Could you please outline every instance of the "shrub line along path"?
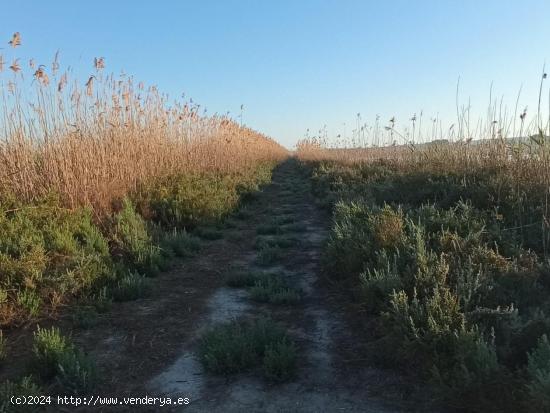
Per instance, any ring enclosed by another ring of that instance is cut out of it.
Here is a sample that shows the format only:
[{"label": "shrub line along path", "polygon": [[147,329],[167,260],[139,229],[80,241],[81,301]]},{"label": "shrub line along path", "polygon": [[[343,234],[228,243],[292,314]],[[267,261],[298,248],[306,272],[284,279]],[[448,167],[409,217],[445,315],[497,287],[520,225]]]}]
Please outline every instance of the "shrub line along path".
[{"label": "shrub line along path", "polygon": [[[163,407],[163,411],[216,412],[395,412],[419,410],[417,403],[406,402],[410,397],[403,379],[391,372],[371,367],[372,363],[364,359],[364,338],[354,324],[359,320],[347,295],[328,285],[320,275],[320,261],[322,244],[328,233],[329,217],[315,205],[310,190],[308,176],[296,161],[292,159],[275,168],[272,183],[255,196],[235,217],[229,219],[221,230],[222,238],[206,242],[203,248],[195,257],[180,263],[170,271],[159,276],[154,292],[148,298],[115,305],[102,322],[87,330],[73,333],[75,340],[90,352],[97,362],[102,379],[100,386],[94,393],[117,396],[155,396],[190,397],[191,405],[172,408]],[[275,384],[267,380],[254,369],[242,373],[220,376],[204,371],[197,352],[201,336],[216,324],[238,319],[254,318],[260,315],[268,317],[282,325],[296,345],[296,373],[294,378],[282,384]],[[236,269],[271,272],[284,280],[285,284],[301,292],[300,302],[289,304],[269,304],[254,302],[246,289],[230,288],[225,283],[226,274]],[[277,238],[289,241],[283,248],[258,249],[258,245]],[[159,406],[148,408],[157,412]],[[111,411],[122,411],[119,406]]]}]

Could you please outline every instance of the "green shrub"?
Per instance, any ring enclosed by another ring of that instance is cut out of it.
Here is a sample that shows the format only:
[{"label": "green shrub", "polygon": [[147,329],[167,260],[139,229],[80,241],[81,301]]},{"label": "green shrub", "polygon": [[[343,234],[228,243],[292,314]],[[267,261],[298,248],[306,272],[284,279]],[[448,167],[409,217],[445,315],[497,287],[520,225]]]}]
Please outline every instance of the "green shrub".
[{"label": "green shrub", "polygon": [[370,209],[364,204],[339,202],[335,205],[332,228],[328,240],[323,258],[323,263],[325,267],[333,277],[348,278],[356,276],[364,270],[365,263],[373,252],[373,243],[371,234],[368,230],[366,224],[370,215]]},{"label": "green shrub", "polygon": [[25,404],[17,405],[11,403],[10,399],[12,396],[17,397],[25,397],[40,396],[44,394],[43,390],[36,384],[35,384],[32,376],[26,376],[15,382],[8,380],[4,382],[0,385],[0,413],[25,413],[38,411],[40,409],[40,405],[29,405]]},{"label": "green shrub", "polygon": [[515,329],[512,333],[510,345],[510,351],[507,356],[507,362],[516,368],[518,367],[527,365],[528,359],[528,354],[534,350],[537,346],[541,337],[550,334],[550,319],[543,312],[535,313],[532,318],[523,322],[522,325]]},{"label": "green shrub", "polygon": [[90,391],[94,386],[97,380],[97,375],[95,365],[91,359],[80,350],[73,349],[73,351],[63,352],[57,361],[57,374],[56,378],[58,382],[64,390],[75,394]]},{"label": "green shrub", "polygon": [[150,275],[155,275],[159,272],[163,259],[160,247],[154,243],[152,237],[145,221],[136,211],[131,201],[126,197],[122,202],[122,206],[120,211],[113,216],[113,230],[112,237],[115,248],[115,253],[121,256],[127,265],[143,273]]},{"label": "green shrub", "polygon": [[213,222],[221,218],[228,212],[237,206],[238,198],[233,176],[206,174],[192,174],[173,176],[157,181],[142,191],[144,199],[140,200],[142,207],[149,210],[153,219],[168,228],[189,228],[204,222]]},{"label": "green shrub", "polygon": [[16,300],[19,306],[26,314],[28,318],[34,318],[38,316],[40,311],[41,304],[41,300],[36,291],[29,289],[24,289],[17,292]]},{"label": "green shrub", "polygon": [[447,399],[452,400],[456,403],[461,403],[473,406],[477,406],[484,411],[494,409],[505,412],[510,407],[506,404],[514,397],[503,392],[508,380],[504,371],[498,362],[494,344],[487,342],[476,329],[464,330],[456,331],[450,344],[445,358],[440,357],[435,359],[436,364],[431,372],[433,381],[437,384]]},{"label": "green shrub", "polygon": [[151,280],[137,273],[128,273],[127,275],[121,278],[113,289],[112,294],[115,301],[130,301],[149,296],[151,292],[152,286]]},{"label": "green shrub", "polygon": [[44,379],[52,379],[58,372],[59,361],[64,354],[74,351],[72,345],[65,337],[61,335],[59,329],[53,327],[49,329],[42,329],[39,326],[34,334],[33,347],[33,359],[32,364],[34,372]]},{"label": "green shrub", "polygon": [[371,268],[360,274],[360,278],[362,282],[362,286],[364,293],[364,303],[370,312],[377,313],[386,308],[391,294],[395,291],[400,291],[403,287],[396,260],[394,255],[391,260],[384,251],[381,251],[378,261],[384,261],[384,264]]},{"label": "green shrub", "polygon": [[225,276],[226,284],[230,287],[238,288],[251,287],[257,282],[260,278],[265,276],[265,274],[261,272],[239,269],[233,269],[228,272]]},{"label": "green shrub", "polygon": [[236,269],[229,272],[226,276],[226,282],[228,286],[238,288],[248,288],[249,293],[252,300],[260,302],[268,302],[274,304],[296,304],[300,299],[300,292],[293,288],[289,287],[280,274],[266,272],[248,271],[240,269]]},{"label": "green shrub", "polygon": [[273,304],[290,305],[298,303],[301,299],[301,295],[299,291],[293,288],[289,287],[285,287],[275,290],[270,293],[269,302]]},{"label": "green shrub", "polygon": [[387,205],[381,210],[370,218],[370,224],[375,246],[380,249],[385,249],[390,250],[398,248],[400,246],[404,236],[404,223],[401,211],[395,211]]},{"label": "green shrub", "polygon": [[210,227],[198,227],[195,232],[196,232],[198,236],[204,239],[209,240],[215,240],[223,238],[223,232],[216,228]]},{"label": "green shrub", "polygon": [[258,265],[267,267],[277,263],[284,257],[284,253],[282,249],[276,246],[272,247],[267,246],[258,251],[256,262]]},{"label": "green shrub", "polygon": [[77,327],[85,329],[92,327],[97,324],[98,318],[98,314],[96,310],[93,306],[79,306],[74,309],[72,316],[73,322]]},{"label": "green shrub", "polygon": [[164,250],[170,250],[180,257],[190,257],[197,253],[201,247],[200,240],[185,231],[177,231],[175,228],[174,230],[164,233],[161,241],[161,245]]},{"label": "green shrub", "polygon": [[201,340],[199,351],[201,361],[207,370],[219,374],[229,374],[244,371],[260,365],[269,346],[288,340],[282,328],[270,319],[260,318],[253,321],[235,321],[215,326],[204,334]]},{"label": "green shrub", "polygon": [[112,305],[112,297],[107,287],[105,286],[100,289],[94,294],[91,297],[91,302],[94,308],[100,313],[105,313],[111,309]]},{"label": "green shrub", "polygon": [[[11,317],[22,316],[26,318],[35,318],[40,312],[40,307],[49,303],[50,294],[54,291],[59,298],[63,300],[87,290],[108,278],[112,267],[107,240],[93,223],[91,210],[85,209],[68,210],[62,207],[60,201],[52,196],[43,199],[32,204],[23,204],[17,201],[4,198],[0,203],[0,273],[3,277],[0,281],[1,298],[4,308],[12,308]],[[9,324],[17,319],[5,319],[4,323]],[[16,293],[6,294],[8,290]],[[4,319],[10,315],[3,314]]]},{"label": "green shrub", "polygon": [[269,380],[277,382],[287,381],[295,376],[296,370],[297,352],[294,344],[285,339],[270,345],[266,347],[263,359],[263,369],[265,377]]},{"label": "green shrub", "polygon": [[543,335],[540,339],[537,346],[528,356],[527,371],[529,380],[527,386],[528,391],[531,399],[533,411],[550,411],[550,344],[547,336]]},{"label": "green shrub", "polygon": [[261,277],[255,281],[254,285],[249,290],[251,299],[260,302],[268,302],[274,304],[294,304],[300,300],[300,295],[298,291],[287,286],[287,285],[281,277],[273,274]]},{"label": "green shrub", "polygon": [[70,340],[60,334],[59,329],[53,327],[49,329],[41,329],[39,326],[34,334],[32,368],[43,380],[49,380],[55,378],[65,391],[70,391],[74,393],[89,391],[95,381],[96,374],[94,364],[86,355],[76,348]]}]

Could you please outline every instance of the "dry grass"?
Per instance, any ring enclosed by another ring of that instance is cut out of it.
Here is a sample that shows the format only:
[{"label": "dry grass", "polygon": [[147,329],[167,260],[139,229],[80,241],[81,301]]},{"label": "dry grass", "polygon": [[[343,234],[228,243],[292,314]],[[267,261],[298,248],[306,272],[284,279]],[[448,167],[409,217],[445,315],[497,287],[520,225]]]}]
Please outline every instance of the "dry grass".
[{"label": "dry grass", "polygon": [[[18,58],[14,58],[11,66],[0,65],[0,98],[3,102],[0,117],[0,194],[5,195],[9,193],[25,201],[30,201],[52,192],[58,193],[68,207],[91,205],[100,213],[110,210],[112,201],[121,197],[143,183],[155,178],[188,172],[235,172],[252,167],[261,161],[276,161],[287,155],[286,150],[269,138],[248,128],[241,126],[226,116],[209,116],[191,101],[172,103],[154,87],[146,87],[126,75],[116,76],[104,74],[105,58],[95,58],[93,72],[85,83],[71,78],[69,72],[61,72],[57,54],[50,66],[38,65],[31,60],[27,74]],[[17,32],[9,43],[15,48],[23,43]]]}]

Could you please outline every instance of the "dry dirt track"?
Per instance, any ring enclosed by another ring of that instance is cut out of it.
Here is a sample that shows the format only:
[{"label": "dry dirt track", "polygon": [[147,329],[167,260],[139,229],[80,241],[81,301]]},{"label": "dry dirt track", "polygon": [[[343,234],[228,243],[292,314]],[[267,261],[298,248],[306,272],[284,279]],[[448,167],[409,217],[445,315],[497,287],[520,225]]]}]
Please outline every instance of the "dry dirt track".
[{"label": "dry dirt track", "polygon": [[[199,254],[158,278],[158,290],[149,298],[117,306],[98,327],[75,336],[79,343],[89,349],[98,362],[104,381],[97,393],[120,396],[167,395],[175,397],[189,397],[191,404],[177,408],[164,408],[160,411],[219,412],[386,412],[435,411],[410,397],[410,385],[395,373],[371,367],[372,357],[365,357],[364,333],[357,329],[361,322],[361,315],[353,314],[354,308],[345,293],[321,279],[319,259],[329,223],[329,217],[316,207],[311,195],[308,180],[296,161],[289,160],[275,170],[273,180],[248,207],[250,214],[246,219],[234,220],[223,230],[223,239],[208,242]],[[299,361],[297,377],[287,384],[270,384],[254,373],[223,377],[214,376],[205,372],[195,355],[198,339],[203,331],[218,322],[257,315],[263,313],[284,325],[299,347]],[[253,248],[257,226],[282,213],[293,216],[298,226],[295,236],[300,239],[299,245],[285,250],[285,255],[274,266],[262,269],[277,270],[289,283],[303,291],[303,301],[293,306],[276,306],[255,303],[248,299],[246,291],[224,287],[223,273],[231,266],[255,268],[257,251]],[[118,408],[90,409],[90,411],[159,411],[161,408]]]}]

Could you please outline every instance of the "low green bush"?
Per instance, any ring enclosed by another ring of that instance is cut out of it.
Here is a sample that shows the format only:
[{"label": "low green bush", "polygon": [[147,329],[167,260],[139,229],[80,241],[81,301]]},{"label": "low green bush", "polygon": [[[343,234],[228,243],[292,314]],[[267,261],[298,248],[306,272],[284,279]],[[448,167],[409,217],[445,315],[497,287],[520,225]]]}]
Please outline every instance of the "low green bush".
[{"label": "low green bush", "polygon": [[69,391],[73,393],[87,392],[92,388],[96,380],[96,373],[95,366],[91,359],[78,349],[74,345],[67,337],[63,336],[57,328],[43,329],[38,327],[34,335],[33,348],[33,357],[31,366],[34,372],[45,381],[55,379],[64,391]]},{"label": "low green bush", "polygon": [[240,288],[251,287],[261,278],[265,276],[264,272],[259,272],[255,271],[240,269],[232,269],[225,274],[226,283],[229,287]]},{"label": "low green bush", "polygon": [[34,396],[38,397],[44,395],[44,391],[34,381],[33,376],[26,376],[15,382],[13,381],[7,380],[0,385],[0,413],[25,413],[39,411],[41,406],[38,404],[33,405],[23,404],[11,404],[11,397],[30,397]]},{"label": "low green bush", "polygon": [[276,246],[266,246],[259,250],[257,254],[256,262],[259,266],[268,267],[278,263],[283,259],[284,255],[284,250]]},{"label": "low green bush", "polygon": [[195,231],[196,234],[201,238],[208,240],[215,240],[223,238],[223,232],[220,230],[216,228],[212,227],[198,227]]},{"label": "low green bush", "polygon": [[145,221],[136,211],[131,201],[126,197],[122,203],[122,207],[120,211],[113,216],[113,228],[111,236],[114,248],[114,253],[120,256],[128,266],[148,275],[155,275],[160,271],[160,267],[164,259],[161,252],[161,248],[155,243]]},{"label": "low green bush", "polygon": [[236,269],[229,272],[226,276],[226,284],[231,287],[238,288],[248,288],[249,293],[252,300],[265,303],[278,304],[295,304],[302,298],[299,290],[288,286],[281,274],[257,271],[248,271],[240,269]]},{"label": "low green bush", "polygon": [[175,229],[164,233],[161,238],[161,248],[165,251],[172,251],[176,256],[186,258],[195,255],[201,248],[200,240],[185,231],[179,231]]},{"label": "low green bush", "polygon": [[38,327],[34,334],[33,347],[33,356],[32,365],[34,372],[44,379],[51,379],[57,374],[59,361],[64,353],[71,352],[73,349],[71,344],[67,338],[61,335],[59,329],[53,327],[50,329],[45,329]]},{"label": "low green bush", "polygon": [[260,318],[250,321],[235,321],[215,326],[204,334],[201,340],[199,351],[200,359],[206,369],[211,372],[219,374],[230,374],[248,370],[266,363],[266,374],[270,377],[283,379],[290,378],[296,357],[294,353],[290,354],[293,349],[289,340],[283,329],[270,319]]},{"label": "low green bush", "polygon": [[528,356],[527,370],[528,378],[527,388],[531,399],[531,407],[533,411],[550,411],[550,344],[547,335],[543,335],[540,339],[537,346]]},{"label": "low green bush", "polygon": [[96,309],[92,306],[82,305],[78,305],[73,311],[72,316],[73,324],[77,327],[84,329],[92,327],[97,324],[98,318],[98,313]]},{"label": "low green bush", "polygon": [[107,240],[93,222],[91,211],[87,209],[68,210],[62,207],[60,201],[54,197],[49,197],[31,204],[24,204],[13,199],[3,199],[0,203],[0,278],[1,324],[6,325],[17,323],[22,320],[35,318],[41,313],[44,306],[50,304],[53,292],[63,300],[87,290],[109,278],[111,274],[112,263]]},{"label": "low green bush", "polygon": [[269,380],[277,382],[283,382],[291,379],[296,375],[297,352],[295,345],[284,338],[283,340],[267,346],[263,359],[263,366],[264,376]]},{"label": "low green bush", "polygon": [[137,273],[128,273],[128,274],[119,279],[116,285],[112,290],[112,295],[115,301],[132,301],[149,296],[153,287],[151,280]]},{"label": "low green bush", "polygon": [[75,394],[88,392],[93,389],[97,381],[97,373],[95,365],[91,359],[80,350],[74,349],[72,351],[68,351],[61,353],[57,362],[57,372],[56,379],[64,391]]},{"label": "low green bush", "polygon": [[260,302],[268,302],[274,304],[294,304],[300,300],[300,293],[295,289],[287,286],[286,282],[278,275],[272,274],[258,278],[255,282],[253,286],[250,287],[249,292],[252,300]]}]

